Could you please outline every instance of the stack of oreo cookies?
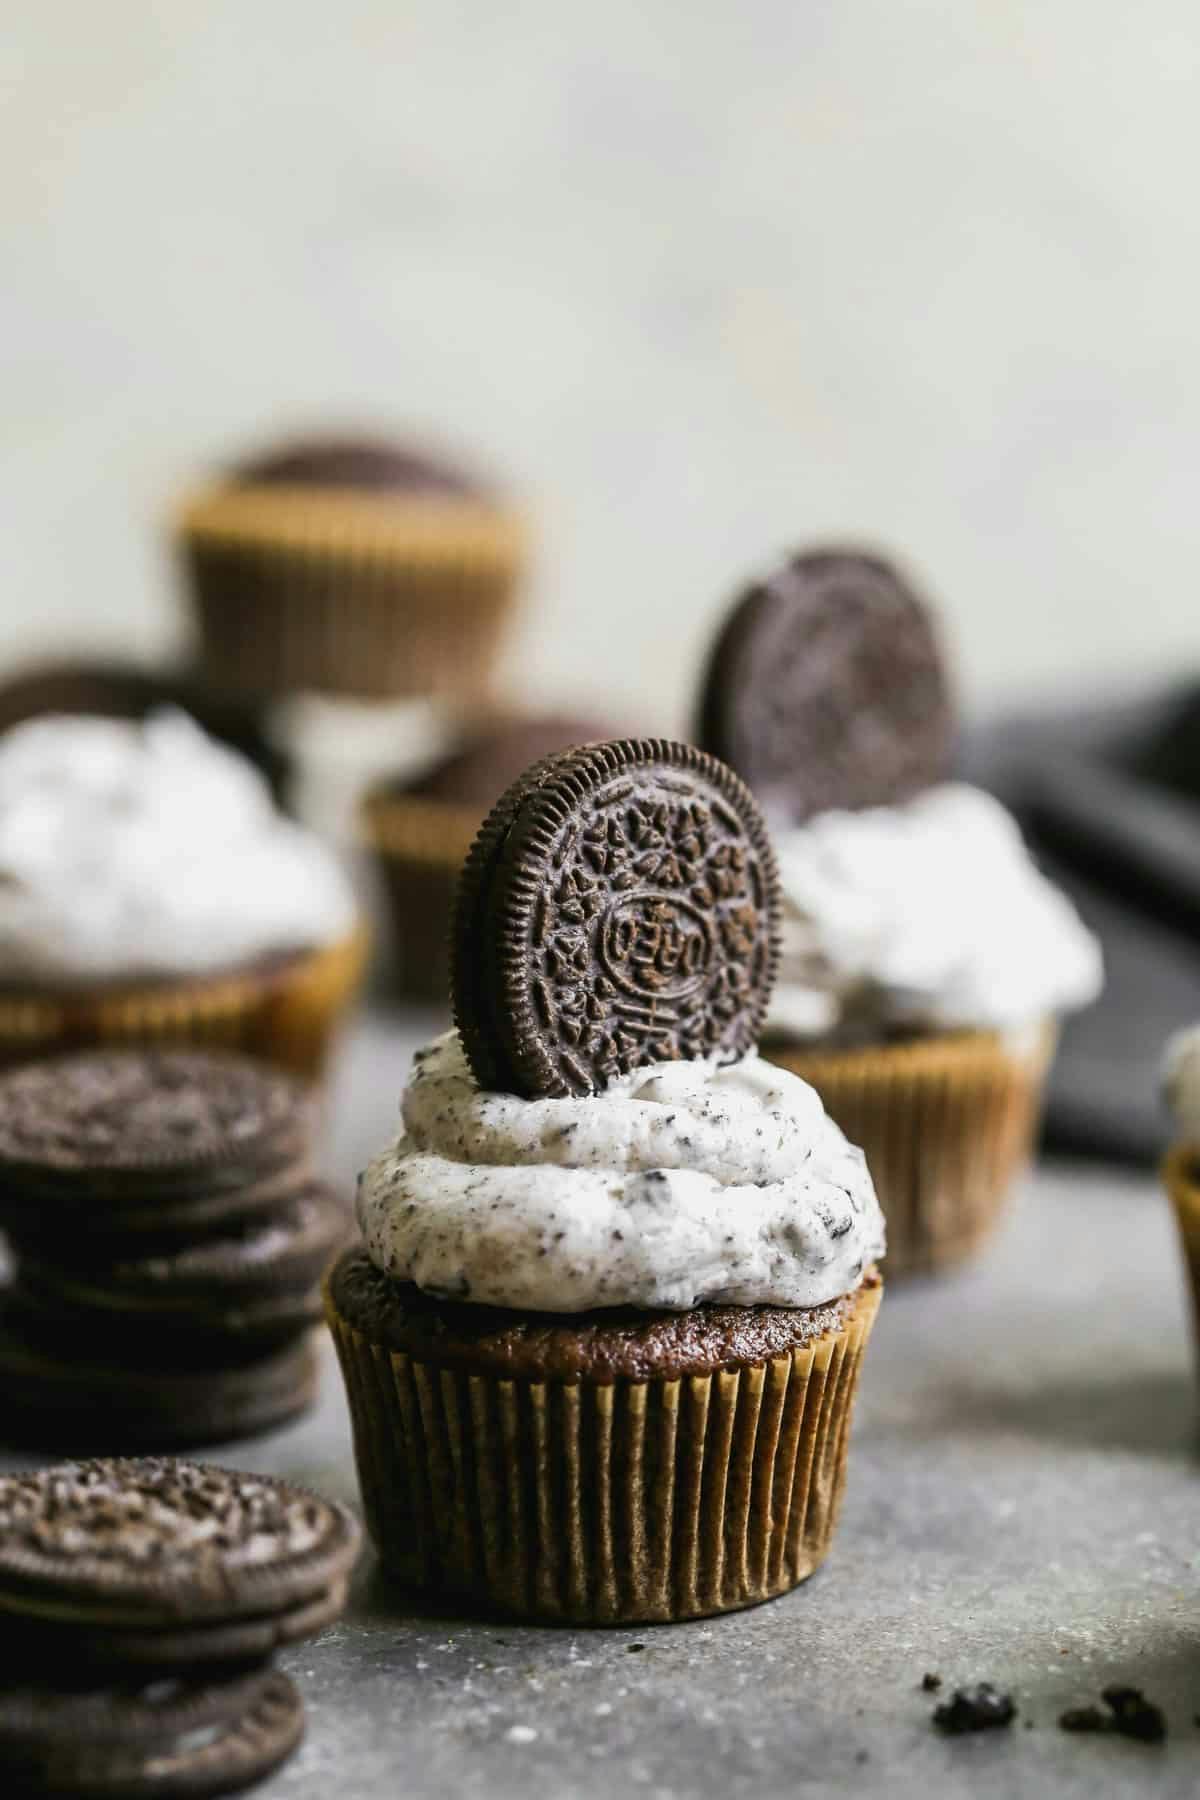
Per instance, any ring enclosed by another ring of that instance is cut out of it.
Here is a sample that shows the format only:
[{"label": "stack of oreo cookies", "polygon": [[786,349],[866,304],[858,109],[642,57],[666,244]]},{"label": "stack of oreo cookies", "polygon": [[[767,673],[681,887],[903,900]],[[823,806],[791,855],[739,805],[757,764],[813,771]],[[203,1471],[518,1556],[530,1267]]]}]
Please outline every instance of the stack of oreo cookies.
[{"label": "stack of oreo cookies", "polygon": [[19,1794],[115,1796],[215,1795],[242,1789],[280,1764],[299,1743],[304,1727],[303,1703],[291,1679],[272,1665],[275,1649],[313,1636],[341,1614],[360,1533],[347,1509],[277,1480],[163,1458],[67,1464],[0,1480],[0,1768]]},{"label": "stack of oreo cookies", "polygon": [[313,1171],[311,1099],[286,1075],[234,1055],[167,1050],[94,1052],[32,1065],[0,1079],[0,1226],[9,1237],[15,1267],[0,1305],[0,1437],[70,1448],[159,1449],[221,1441],[265,1429],[306,1408],[316,1391],[313,1327],[320,1321],[319,1280],[350,1225],[348,1207]]}]

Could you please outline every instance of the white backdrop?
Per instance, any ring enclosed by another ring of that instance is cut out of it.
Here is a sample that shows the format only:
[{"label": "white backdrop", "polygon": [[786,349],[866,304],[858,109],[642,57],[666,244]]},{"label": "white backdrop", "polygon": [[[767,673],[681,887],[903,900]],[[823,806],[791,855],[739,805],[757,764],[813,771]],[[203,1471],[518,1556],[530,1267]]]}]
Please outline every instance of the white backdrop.
[{"label": "white backdrop", "polygon": [[515,0],[508,6],[440,0],[10,0],[0,41],[0,201],[3,205],[0,655],[86,638],[152,653],[180,632],[158,529],[164,505],[190,469],[277,424],[360,419],[442,435],[506,472],[540,514],[541,559],[510,675],[523,689],[602,700],[616,686],[646,722],[670,727],[685,714],[702,646],[732,581],[784,545],[829,531],[866,533],[907,552],[944,603],[972,700],[1159,672],[1200,661],[1196,600],[1200,236],[1196,229],[1200,15],[1191,0],[821,0]]}]

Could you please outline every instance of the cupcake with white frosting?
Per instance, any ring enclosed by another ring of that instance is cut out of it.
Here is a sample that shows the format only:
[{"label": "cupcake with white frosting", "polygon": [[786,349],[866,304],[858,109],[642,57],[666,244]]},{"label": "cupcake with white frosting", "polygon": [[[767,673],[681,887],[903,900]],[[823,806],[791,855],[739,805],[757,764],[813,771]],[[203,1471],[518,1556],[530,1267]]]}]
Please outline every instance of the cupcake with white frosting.
[{"label": "cupcake with white frosting", "polygon": [[183,713],[163,711],[142,722],[56,714],[21,724],[0,738],[0,1056],[10,1061],[93,1043],[193,1041],[233,1045],[310,1075],[319,1072],[335,1023],[358,982],[366,944],[352,889],[331,851],[277,811],[264,777],[238,754],[209,738]]},{"label": "cupcake with white frosting", "polygon": [[[459,888],[454,974],[457,1029],[418,1051],[401,1102],[401,1132],[361,1174],[357,1204],[363,1244],[342,1256],[327,1281],[327,1310],[348,1388],[367,1523],[384,1565],[407,1584],[528,1616],[584,1623],[680,1619],[752,1605],[803,1581],[827,1553],[843,1492],[849,1419],[862,1356],[880,1302],[884,1223],[868,1168],[807,1083],[757,1056],[752,1041],[773,977],[777,907],[774,864],[752,798],[727,769],[685,747],[646,741],[564,753],[529,770],[489,816]],[[504,894],[534,896],[529,957],[517,964]],[[597,966],[581,1018],[571,969]]]},{"label": "cupcake with white frosting", "polygon": [[1094,1000],[1103,982],[1100,947],[1067,898],[1036,868],[1013,817],[991,795],[948,778],[954,707],[930,614],[904,578],[883,559],[849,551],[816,551],[793,558],[744,595],[723,630],[707,673],[701,727],[707,748],[726,754],[764,802],[778,859],[783,897],[782,965],[763,1042],[765,1054],[813,1084],[848,1135],[864,1147],[889,1224],[889,1273],[925,1272],[956,1263],[978,1248],[994,1228],[1014,1177],[1030,1153],[1060,1017]]}]

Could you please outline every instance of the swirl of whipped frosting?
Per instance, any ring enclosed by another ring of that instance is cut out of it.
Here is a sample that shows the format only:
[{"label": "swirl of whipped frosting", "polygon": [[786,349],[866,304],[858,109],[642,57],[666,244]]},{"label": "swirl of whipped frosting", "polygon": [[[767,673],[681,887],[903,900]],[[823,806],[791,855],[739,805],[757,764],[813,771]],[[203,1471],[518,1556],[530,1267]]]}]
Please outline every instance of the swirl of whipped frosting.
[{"label": "swirl of whipped frosting", "polygon": [[402,1102],[403,1135],[363,1171],[357,1212],[369,1257],[382,1272],[438,1296],[541,1312],[573,1313],[607,1307],[686,1309],[702,1302],[808,1307],[827,1303],[852,1290],[885,1246],[883,1219],[863,1154],[848,1143],[807,1083],[753,1055],[721,1067],[715,1059],[651,1065],[591,1096],[532,1100],[479,1090],[456,1033],[451,1031],[417,1054]]},{"label": "swirl of whipped frosting", "polygon": [[352,889],[337,861],[322,843],[277,811],[265,780],[247,760],[207,737],[184,713],[163,710],[143,724],[95,717],[49,716],[22,724],[0,738],[0,979],[46,984],[201,974],[237,967],[265,956],[331,943],[354,927],[356,910]]},{"label": "swirl of whipped frosting", "polygon": [[942,784],[899,806],[823,813],[774,837],[784,898],[783,959],[767,1026],[778,1033],[807,1039],[835,1033],[846,1026],[1019,1031],[1044,1017],[1090,1004],[1103,984],[1100,948],[1068,899],[1037,870],[1012,816],[989,794],[964,784]]}]

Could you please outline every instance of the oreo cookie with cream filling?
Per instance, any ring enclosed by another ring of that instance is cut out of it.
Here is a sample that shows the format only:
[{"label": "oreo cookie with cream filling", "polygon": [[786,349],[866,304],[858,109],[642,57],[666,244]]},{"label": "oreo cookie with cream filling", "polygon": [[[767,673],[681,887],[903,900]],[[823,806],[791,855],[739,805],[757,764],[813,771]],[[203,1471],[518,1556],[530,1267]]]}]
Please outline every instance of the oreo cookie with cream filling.
[{"label": "oreo cookie with cream filling", "polygon": [[534,764],[501,798],[480,830],[460,878],[452,930],[452,979],[455,1019],[479,1085],[529,1096],[595,1092],[619,1075],[658,1062],[718,1055],[734,1059],[753,1049],[766,1009],[778,956],[779,902],[777,874],[762,815],[750,792],[730,769],[692,747],[656,738],[588,745]]},{"label": "oreo cookie with cream filling", "polygon": [[292,1753],[304,1733],[304,1712],[299,1694],[288,1676],[270,1668],[184,1680],[154,1680],[112,1687],[31,1684],[27,1666],[7,1672],[0,1693],[0,1765],[22,1795],[73,1796],[77,1800],[195,1800],[240,1790],[265,1777]]},{"label": "oreo cookie with cream filling", "polygon": [[834,547],[794,555],[741,594],[717,637],[702,682],[697,740],[738,772],[778,822],[796,825],[821,812],[897,804],[944,778],[948,773],[955,721],[946,669],[931,615],[899,570],[877,555]]},{"label": "oreo cookie with cream filling", "polygon": [[24,1646],[40,1653],[60,1649],[93,1665],[169,1669],[264,1657],[280,1646],[312,1635],[339,1615],[361,1534],[348,1509],[279,1479],[167,1458],[115,1459],[58,1464],[38,1472],[0,1477],[0,1655]]},{"label": "oreo cookie with cream filling", "polygon": [[327,1184],[309,1181],[270,1213],[186,1243],[86,1240],[66,1252],[49,1237],[21,1241],[13,1301],[34,1323],[53,1320],[60,1328],[95,1332],[98,1340],[135,1350],[149,1328],[158,1347],[174,1355],[187,1346],[259,1345],[299,1333],[320,1321],[319,1281],[337,1251],[350,1238],[351,1216],[346,1203]]},{"label": "oreo cookie with cream filling", "polygon": [[306,1149],[311,1130],[311,1101],[299,1084],[281,1072],[232,1053],[141,1049],[85,1052],[31,1064],[0,1079],[0,1223],[19,1227],[23,1218],[39,1216],[43,1196],[53,1195],[63,1210],[76,1202],[86,1216],[101,1198],[113,1218],[153,1201],[156,1212],[168,1214],[175,1203],[185,1210],[197,1194],[206,1200],[274,1175]]},{"label": "oreo cookie with cream filling", "polygon": [[25,1306],[0,1293],[0,1415],[5,1443],[72,1451],[193,1449],[260,1434],[307,1412],[316,1398],[319,1364],[309,1328],[263,1347],[187,1350],[143,1332],[141,1347],[111,1342],[102,1331]]}]

